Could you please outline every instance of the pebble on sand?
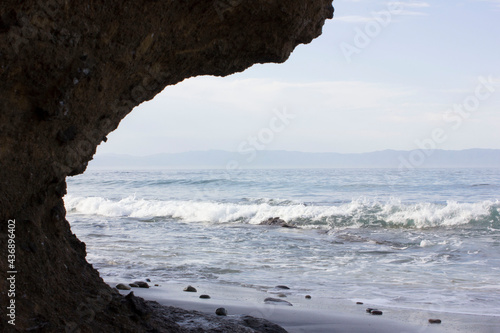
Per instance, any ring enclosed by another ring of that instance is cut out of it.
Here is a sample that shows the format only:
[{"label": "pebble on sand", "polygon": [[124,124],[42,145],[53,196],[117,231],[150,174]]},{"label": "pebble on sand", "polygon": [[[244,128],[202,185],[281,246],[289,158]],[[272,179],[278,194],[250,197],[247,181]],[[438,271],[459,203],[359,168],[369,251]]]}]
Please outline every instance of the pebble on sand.
[{"label": "pebble on sand", "polygon": [[209,295],[203,294],[199,296],[199,298],[204,299],[210,299],[211,297]]},{"label": "pebble on sand", "polygon": [[122,290],[130,290],[131,288],[131,287],[121,283],[119,284],[117,284],[116,287],[117,289]]},{"label": "pebble on sand", "polygon": [[434,324],[440,324],[441,322],[441,320],[439,319],[429,319],[429,321],[428,319],[429,323]]},{"label": "pebble on sand", "polygon": [[361,302],[359,302],[359,301],[355,303],[358,305],[362,305],[365,303]]},{"label": "pebble on sand", "polygon": [[293,306],[290,302],[280,299],[268,297],[269,298],[265,298],[264,302],[267,304],[281,304],[291,306]]},{"label": "pebble on sand", "polygon": [[217,308],[215,312],[217,314],[215,315],[223,316],[227,316],[227,310],[224,308]]},{"label": "pebble on sand", "polygon": [[287,286],[283,285],[279,285],[274,288],[279,289],[283,289],[287,290],[291,289]]},{"label": "pebble on sand", "polygon": [[183,290],[183,291],[188,292],[197,292],[197,289],[193,287],[190,285],[186,287]]},{"label": "pebble on sand", "polygon": [[383,313],[382,311],[378,310],[372,310],[370,313],[373,315],[382,315]]},{"label": "pebble on sand", "polygon": [[305,298],[307,299],[311,299],[312,298],[311,295],[306,295]]},{"label": "pebble on sand", "polygon": [[134,284],[141,288],[149,288],[149,286],[147,282],[141,281],[135,281]]}]

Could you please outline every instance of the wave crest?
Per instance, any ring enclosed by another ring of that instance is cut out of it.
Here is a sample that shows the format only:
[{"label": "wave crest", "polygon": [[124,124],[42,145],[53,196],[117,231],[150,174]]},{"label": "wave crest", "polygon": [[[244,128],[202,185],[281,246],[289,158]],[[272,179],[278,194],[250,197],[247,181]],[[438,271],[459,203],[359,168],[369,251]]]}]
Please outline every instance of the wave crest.
[{"label": "wave crest", "polygon": [[188,222],[198,222],[221,223],[239,222],[257,224],[266,219],[278,216],[289,222],[303,227],[350,228],[373,227],[398,227],[415,228],[446,227],[471,224],[497,228],[500,226],[500,202],[485,201],[474,203],[461,203],[449,200],[446,204],[426,203],[406,204],[394,199],[387,202],[372,201],[361,198],[350,202],[327,206],[318,206],[277,199],[247,200],[237,203],[201,201],[187,201],[173,200],[167,201],[138,199],[133,196],[127,197],[120,200],[112,200],[100,197],[78,197],[67,195],[64,200],[69,214],[81,214],[114,217],[146,218],[161,217],[175,218]]}]

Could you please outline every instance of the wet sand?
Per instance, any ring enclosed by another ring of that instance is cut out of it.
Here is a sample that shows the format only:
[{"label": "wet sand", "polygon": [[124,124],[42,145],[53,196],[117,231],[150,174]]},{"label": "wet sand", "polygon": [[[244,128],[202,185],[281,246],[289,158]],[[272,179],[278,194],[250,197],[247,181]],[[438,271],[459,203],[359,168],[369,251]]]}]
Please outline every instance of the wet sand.
[{"label": "wet sand", "polygon": [[[154,300],[163,305],[173,306],[215,315],[215,309],[222,307],[226,309],[229,317],[233,316],[248,315],[266,319],[281,326],[291,333],[306,332],[346,332],[363,333],[367,332],[416,333],[441,333],[462,332],[495,333],[500,331],[500,317],[462,314],[421,310],[374,306],[368,303],[356,304],[356,302],[330,298],[323,295],[311,295],[311,299],[306,299],[304,294],[296,293],[292,290],[284,290],[273,288],[260,290],[237,286],[225,286],[217,284],[197,283],[192,284],[198,292],[183,292],[188,283],[173,282],[165,283],[155,286],[153,280],[149,289],[141,288],[131,288],[135,295],[148,300]],[[265,304],[264,299],[269,297],[285,300],[294,306],[275,303]],[[381,310],[384,314],[380,316],[368,314],[366,309],[371,307]],[[443,320],[441,324],[431,324],[427,321],[431,318]],[[202,294],[209,294],[211,299],[199,299]],[[119,291],[125,295],[131,291]],[[109,283],[114,287],[117,283]]]}]

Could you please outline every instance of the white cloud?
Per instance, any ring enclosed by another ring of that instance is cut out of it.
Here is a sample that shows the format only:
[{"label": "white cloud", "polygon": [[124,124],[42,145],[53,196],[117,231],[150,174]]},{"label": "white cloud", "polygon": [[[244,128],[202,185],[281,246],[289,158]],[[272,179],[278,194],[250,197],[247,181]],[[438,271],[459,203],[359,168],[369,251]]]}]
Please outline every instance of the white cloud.
[{"label": "white cloud", "polygon": [[[145,155],[162,152],[174,152],[213,149],[236,150],[240,144],[266,127],[275,115],[274,110],[286,110],[295,117],[286,128],[278,133],[266,149],[278,149],[312,151],[365,151],[383,149],[412,149],[414,138],[425,137],[433,128],[451,125],[443,122],[442,114],[461,98],[448,98],[452,93],[435,92],[431,90],[377,82],[351,81],[298,81],[292,82],[280,80],[247,78],[242,74],[225,78],[200,77],[187,80],[177,85],[168,87],[152,101],[143,104],[122,122],[120,130],[109,136],[108,142],[100,148],[100,153],[111,152]],[[480,146],[497,131],[489,128],[496,113],[495,101],[491,100],[467,121],[463,127],[463,135],[474,138],[468,131],[469,126],[475,128],[485,127],[484,139],[471,139]]]},{"label": "white cloud", "polygon": [[400,16],[424,16],[429,14],[424,10],[430,7],[430,3],[418,1],[404,2],[399,1],[397,2],[391,2],[385,3],[385,5],[367,15],[335,15],[335,21],[347,23],[352,23],[356,24],[360,23],[364,23],[376,20],[379,15],[384,12],[390,14],[392,18]]},{"label": "white cloud", "polygon": [[392,98],[409,94],[408,90],[381,84],[355,81],[289,82],[265,79],[238,79],[228,80],[204,77],[188,80],[176,86],[167,88],[158,100],[160,104],[162,99],[169,100],[180,99],[205,105],[217,105],[255,114],[264,113],[279,105],[290,106],[299,106],[305,108],[313,107],[317,109],[325,108],[337,110],[347,110],[362,109],[380,106],[386,103]]},{"label": "white cloud", "polygon": [[418,1],[408,1],[404,2],[395,2],[391,3],[393,4],[409,8],[423,8],[430,7],[430,4],[426,2]]},{"label": "white cloud", "polygon": [[345,16],[337,16],[335,17],[335,21],[339,21],[349,23],[362,23],[374,20],[375,19],[371,16],[367,17],[368,16],[352,15],[347,15]]},{"label": "white cloud", "polygon": [[429,3],[421,1],[399,1],[395,2],[391,2],[387,3],[387,8],[395,8],[399,9],[397,15],[402,16],[423,16],[429,14],[423,10],[432,6]]}]

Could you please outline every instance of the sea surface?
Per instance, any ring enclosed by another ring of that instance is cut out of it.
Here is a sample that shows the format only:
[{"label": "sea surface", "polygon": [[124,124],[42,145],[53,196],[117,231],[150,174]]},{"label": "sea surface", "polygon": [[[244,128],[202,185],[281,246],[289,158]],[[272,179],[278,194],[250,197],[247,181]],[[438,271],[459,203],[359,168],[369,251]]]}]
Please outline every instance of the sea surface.
[{"label": "sea surface", "polygon": [[[67,217],[75,234],[87,244],[88,259],[99,271],[104,280],[128,282],[148,278],[157,283],[172,281],[204,282],[260,289],[287,284],[295,294],[309,294],[331,300],[358,300],[384,306],[500,316],[500,169],[307,169],[273,170],[89,170],[85,174],[68,179],[68,193],[65,197]],[[298,228],[271,227],[258,224],[271,217],[280,217]]]}]

